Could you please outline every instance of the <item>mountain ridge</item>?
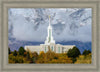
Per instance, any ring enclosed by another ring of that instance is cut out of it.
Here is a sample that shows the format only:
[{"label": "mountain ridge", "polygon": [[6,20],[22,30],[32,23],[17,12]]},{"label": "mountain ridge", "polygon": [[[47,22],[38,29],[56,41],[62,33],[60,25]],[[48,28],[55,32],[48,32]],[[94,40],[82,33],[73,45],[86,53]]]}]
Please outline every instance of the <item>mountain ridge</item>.
[{"label": "mountain ridge", "polygon": [[[92,43],[90,42],[86,42],[74,41],[70,41],[64,42],[66,41],[62,42],[64,41],[60,42],[56,42],[56,44],[69,45],[74,45],[79,49],[82,54],[85,49],[87,50],[91,50],[89,51],[93,50],[91,48]],[[44,44],[44,42],[33,42],[25,41],[27,42],[23,41],[18,41],[18,43],[10,44],[8,45],[11,50],[12,51],[17,50],[18,52],[18,49],[22,46],[23,47],[27,45],[29,46],[30,45],[37,45]]]}]

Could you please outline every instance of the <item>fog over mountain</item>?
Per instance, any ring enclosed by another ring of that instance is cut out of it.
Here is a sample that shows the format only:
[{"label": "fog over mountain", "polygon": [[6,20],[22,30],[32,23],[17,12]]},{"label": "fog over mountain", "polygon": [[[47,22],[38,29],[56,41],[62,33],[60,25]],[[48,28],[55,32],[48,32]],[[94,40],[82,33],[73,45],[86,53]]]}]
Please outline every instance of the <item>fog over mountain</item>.
[{"label": "fog over mountain", "polygon": [[9,18],[7,19],[9,19],[8,24],[8,35],[9,43],[8,45],[10,46],[14,44],[16,44],[17,45],[20,40],[21,43],[19,44],[23,44],[23,42],[44,42],[46,38],[47,34],[47,28],[49,24],[48,21],[48,15],[52,16],[51,17],[51,24],[53,28],[53,36],[55,41],[58,42],[64,42],[73,41],[77,41],[85,43],[87,42],[91,42],[92,34],[91,35],[92,27],[92,9],[90,8],[10,8],[8,11]]}]

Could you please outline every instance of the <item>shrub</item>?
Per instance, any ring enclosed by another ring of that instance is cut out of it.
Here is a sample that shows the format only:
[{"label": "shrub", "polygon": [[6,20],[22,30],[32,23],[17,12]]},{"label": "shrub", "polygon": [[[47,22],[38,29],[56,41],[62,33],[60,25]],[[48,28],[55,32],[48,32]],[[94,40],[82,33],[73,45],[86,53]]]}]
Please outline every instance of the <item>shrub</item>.
[{"label": "shrub", "polygon": [[19,58],[18,61],[18,63],[23,63],[23,61],[24,63],[23,58]]},{"label": "shrub", "polygon": [[47,59],[51,60],[55,57],[55,53],[50,50],[48,52],[47,50],[46,57]]},{"label": "shrub", "polygon": [[37,59],[37,57],[32,57],[32,63],[35,63]]},{"label": "shrub", "polygon": [[26,57],[27,53],[28,52],[24,52],[24,57]]},{"label": "shrub", "polygon": [[36,62],[37,63],[45,63],[46,59],[45,61],[45,57],[46,53],[45,55],[44,51],[41,51],[39,55],[38,54],[38,58]]},{"label": "shrub", "polygon": [[36,52],[31,53],[33,54],[33,57],[38,57],[38,53]]},{"label": "shrub", "polygon": [[28,51],[26,56],[28,60],[29,58],[30,60],[30,53]]},{"label": "shrub", "polygon": [[81,55],[78,57],[76,62],[74,63],[77,64],[91,64],[92,60],[91,53],[89,54],[85,56],[86,55]]}]

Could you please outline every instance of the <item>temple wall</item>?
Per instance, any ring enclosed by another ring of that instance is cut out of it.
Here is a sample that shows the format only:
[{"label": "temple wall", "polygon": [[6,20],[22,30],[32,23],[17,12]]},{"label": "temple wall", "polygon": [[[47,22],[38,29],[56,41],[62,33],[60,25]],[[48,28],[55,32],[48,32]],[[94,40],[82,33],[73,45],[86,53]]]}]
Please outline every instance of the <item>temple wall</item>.
[{"label": "temple wall", "polygon": [[43,52],[43,48],[40,46],[25,46],[25,50],[28,51],[33,52],[37,52],[39,54],[42,50]]},{"label": "temple wall", "polygon": [[68,52],[69,49],[71,49],[76,45],[63,45],[63,51],[64,53]]},{"label": "temple wall", "polygon": [[[76,45],[66,45],[54,44],[50,44],[50,49],[51,50],[55,52],[56,53],[65,53],[70,49],[71,49]],[[42,51],[44,51],[46,53],[49,49],[48,47],[49,45],[42,44],[39,46],[25,46],[25,50],[27,51],[34,52],[36,51],[38,54]],[[53,47],[53,48],[52,49],[52,47]]]}]

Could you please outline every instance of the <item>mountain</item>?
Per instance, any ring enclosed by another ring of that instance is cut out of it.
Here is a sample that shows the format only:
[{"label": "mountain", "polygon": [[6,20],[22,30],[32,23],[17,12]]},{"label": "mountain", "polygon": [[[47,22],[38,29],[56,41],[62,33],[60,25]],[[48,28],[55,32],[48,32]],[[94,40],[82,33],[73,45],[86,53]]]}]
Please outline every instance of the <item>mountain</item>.
[{"label": "mountain", "polygon": [[66,42],[57,42],[57,43],[65,45],[74,45],[79,49],[82,54],[84,50],[90,50],[91,52],[92,48],[91,50],[92,46],[92,43],[90,42],[86,42],[74,41],[70,41]]},{"label": "mountain", "polygon": [[[91,52],[91,47],[92,43],[91,42],[87,42],[83,43],[85,42],[75,41],[70,41],[66,42],[56,42],[56,44],[69,45],[74,45],[79,49],[82,54],[85,49],[87,50],[90,50]],[[7,45],[9,46],[9,47],[12,51],[17,50],[22,46],[23,47],[26,45],[37,45],[44,44],[44,42],[33,42],[25,41],[27,42],[23,41],[18,41],[15,43]]]}]

